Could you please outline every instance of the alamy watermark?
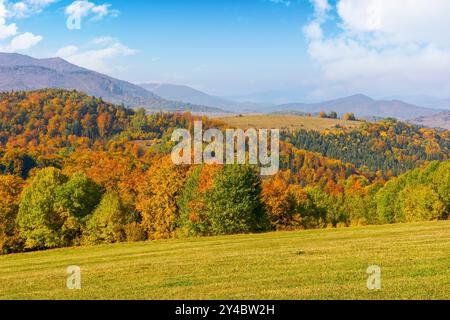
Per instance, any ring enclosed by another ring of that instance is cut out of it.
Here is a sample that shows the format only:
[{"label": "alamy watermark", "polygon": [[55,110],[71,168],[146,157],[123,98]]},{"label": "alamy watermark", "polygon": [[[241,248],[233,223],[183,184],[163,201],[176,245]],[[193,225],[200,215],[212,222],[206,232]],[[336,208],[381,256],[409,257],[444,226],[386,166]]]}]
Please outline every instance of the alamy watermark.
[{"label": "alamy watermark", "polygon": [[[173,132],[172,137],[172,142],[180,142],[172,149],[172,160],[175,165],[188,164],[243,164],[260,165],[261,175],[266,176],[275,175],[280,169],[279,161],[280,145],[280,134],[279,130],[255,129],[249,129],[245,131],[241,129],[227,129],[224,136],[221,130],[215,129],[209,129],[203,133],[203,125],[201,121],[194,121],[193,137],[187,129],[178,129]],[[208,144],[205,148],[203,144]]]},{"label": "alamy watermark", "polygon": [[379,290],[381,290],[381,269],[380,267],[376,265],[371,265],[373,266],[369,266],[367,270],[367,274],[369,275],[367,282],[367,288],[372,291]]},{"label": "alamy watermark", "polygon": [[81,288],[81,268],[78,266],[69,266],[66,271],[68,275],[66,282],[66,285],[69,290],[80,290]]}]

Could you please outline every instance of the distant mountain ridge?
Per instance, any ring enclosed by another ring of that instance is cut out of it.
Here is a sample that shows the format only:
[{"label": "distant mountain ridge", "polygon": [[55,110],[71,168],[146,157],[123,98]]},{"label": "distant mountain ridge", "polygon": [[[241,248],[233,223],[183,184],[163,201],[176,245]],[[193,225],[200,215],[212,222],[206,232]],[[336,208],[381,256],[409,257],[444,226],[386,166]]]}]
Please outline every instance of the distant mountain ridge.
[{"label": "distant mountain ridge", "polygon": [[[198,105],[206,105],[206,106],[218,108],[232,112],[245,113],[258,111],[262,106],[263,104],[251,102],[241,102],[208,94],[199,90],[187,86],[162,83],[143,83],[145,84],[138,84],[143,88],[165,99],[178,101],[182,101]],[[269,104],[265,104],[263,106],[265,107]]]},{"label": "distant mountain ridge", "polygon": [[78,90],[92,96],[98,97],[115,104],[124,104],[130,107],[143,107],[149,110],[183,111],[206,112],[221,112],[222,110],[205,106],[194,105],[183,102],[173,101],[166,100],[138,86],[131,83],[113,78],[103,74],[80,67],[70,63],[60,58],[37,59],[24,55],[12,53],[0,53],[0,91],[23,90],[23,91],[36,90],[47,88],[57,88],[71,90]]},{"label": "distant mountain ridge", "polygon": [[[123,104],[129,107],[143,107],[150,111],[188,111],[199,114],[211,114],[218,115],[228,113],[224,110],[237,113],[266,113],[281,112],[312,113],[336,111],[340,115],[351,112],[360,118],[386,118],[391,117],[403,120],[434,116],[444,110],[423,107],[397,100],[376,100],[361,94],[318,103],[288,103],[274,106],[271,102],[239,101],[214,96],[186,86],[167,84],[144,84],[140,86],[74,65],[60,58],[37,59],[24,55],[9,53],[0,53],[0,91],[22,90],[27,91],[48,88],[56,88],[79,91],[115,104]],[[434,105],[446,106],[449,101],[443,100]]]},{"label": "distant mountain ridge", "polygon": [[352,112],[359,117],[374,117],[372,116],[387,118],[391,117],[403,120],[424,116],[429,116],[440,112],[443,110],[420,107],[397,100],[375,100],[367,96],[360,94],[319,103],[306,104],[304,103],[294,103],[279,105],[271,109],[270,112],[291,111],[298,111],[308,113],[316,113],[322,111],[329,112],[334,111],[340,114],[348,113]]},{"label": "distant mountain ridge", "polygon": [[[141,84],[142,87],[166,99],[183,101],[196,104],[200,104],[217,107],[239,113],[276,113],[305,114],[309,113],[313,114],[317,114],[322,111],[328,112],[335,111],[341,115],[351,112],[361,118],[375,119],[384,118],[396,118],[400,120],[405,120],[414,118],[435,115],[443,110],[423,107],[401,101],[396,99],[388,100],[376,100],[362,94],[357,94],[352,96],[316,103],[291,103],[276,105],[271,105],[270,99],[266,103],[262,102],[244,102],[244,100],[234,101],[230,99],[212,96],[198,90],[185,86],[169,84],[152,84]],[[272,97],[272,93],[268,92],[268,98]]]},{"label": "distant mountain ridge", "polygon": [[450,97],[448,98],[438,98],[430,96],[424,95],[414,95],[412,96],[395,96],[387,98],[390,100],[391,99],[400,100],[417,106],[429,108],[435,108],[439,109],[450,110]]},{"label": "distant mountain ridge", "polygon": [[429,116],[424,116],[413,119],[408,121],[408,122],[419,125],[432,128],[441,128],[443,129],[450,130],[450,111],[443,111],[443,112]]},{"label": "distant mountain ridge", "polygon": [[143,88],[165,99],[188,102],[194,104],[199,105],[203,105],[227,109],[232,109],[237,107],[239,103],[229,100],[223,99],[219,97],[213,96],[187,86],[170,84],[160,83],[162,84],[154,83],[146,83],[144,84],[138,84]]}]

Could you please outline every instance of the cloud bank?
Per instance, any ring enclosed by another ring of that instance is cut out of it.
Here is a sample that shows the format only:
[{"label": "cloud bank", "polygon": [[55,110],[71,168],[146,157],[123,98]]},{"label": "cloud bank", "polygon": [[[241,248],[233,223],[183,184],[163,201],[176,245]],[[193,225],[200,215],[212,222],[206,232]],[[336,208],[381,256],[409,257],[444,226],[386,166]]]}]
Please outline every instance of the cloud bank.
[{"label": "cloud bank", "polygon": [[309,22],[304,28],[304,33],[308,41],[308,54],[321,70],[320,83],[313,96],[320,97],[329,97],[360,92],[380,96],[426,94],[441,96],[450,96],[450,37],[446,34],[450,27],[450,0],[404,0],[400,1],[384,0],[338,0],[334,7],[326,0],[309,0],[314,8],[314,13]]}]

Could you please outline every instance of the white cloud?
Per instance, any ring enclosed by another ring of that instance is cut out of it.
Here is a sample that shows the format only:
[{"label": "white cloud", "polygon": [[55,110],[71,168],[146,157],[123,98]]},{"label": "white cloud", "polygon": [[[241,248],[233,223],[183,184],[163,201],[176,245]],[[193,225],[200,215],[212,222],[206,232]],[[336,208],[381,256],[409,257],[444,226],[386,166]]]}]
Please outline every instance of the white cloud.
[{"label": "white cloud", "polygon": [[320,19],[325,17],[327,13],[331,8],[331,6],[328,2],[328,0],[310,0],[314,7],[316,17]]},{"label": "white cloud", "polygon": [[288,0],[267,0],[265,1],[271,2],[277,4],[281,4],[287,6],[285,7],[289,7],[292,3],[292,1]]},{"label": "white cloud", "polygon": [[[334,8],[325,0],[314,0],[315,13],[311,21],[304,29],[305,36],[309,41],[308,51],[311,58],[318,64],[322,71],[321,86],[316,90],[316,95],[332,96],[359,92],[382,96],[402,94],[419,94],[450,95],[450,40],[445,31],[450,29],[450,0],[404,0],[400,1],[384,0],[339,0]],[[325,34],[322,25],[331,21],[339,31],[329,35]],[[333,11],[337,19],[328,19]]]},{"label": "white cloud", "polygon": [[68,6],[66,7],[65,11],[66,15],[70,16],[74,16],[80,18],[91,16],[93,20],[98,20],[104,18],[102,17],[111,16],[116,17],[120,11],[111,9],[111,4],[106,3],[99,5],[96,4],[87,0],[78,0],[73,2]]},{"label": "white cloud", "polygon": [[60,0],[21,0],[23,1],[13,2],[9,1],[8,6],[9,16],[12,17],[22,18],[31,16],[31,15],[40,13],[46,7]]},{"label": "white cloud", "polygon": [[5,47],[4,51],[11,52],[21,51],[26,50],[34,46],[38,43],[43,39],[42,36],[37,36],[29,32],[28,32],[21,34],[13,38],[9,44]]},{"label": "white cloud", "polygon": [[42,40],[42,36],[36,35],[30,32],[20,33],[19,34],[17,25],[14,23],[7,23],[7,18],[23,16],[28,10],[28,8],[41,8],[55,1],[53,0],[26,0],[19,2],[11,3],[4,0],[0,0],[0,50],[8,52],[13,52],[27,50],[34,46]]},{"label": "white cloud", "polygon": [[16,24],[12,23],[13,24],[7,24],[6,19],[8,12],[5,5],[4,0],[0,0],[0,40],[3,40],[15,35],[17,32],[17,28]]},{"label": "white cloud", "polygon": [[59,49],[56,53],[55,55],[58,57],[62,57],[65,58],[75,55],[79,50],[78,46],[70,45]]},{"label": "white cloud", "polygon": [[342,20],[346,29],[355,32],[378,32],[398,43],[407,42],[413,42],[432,43],[448,47],[450,44],[449,36],[445,35],[445,31],[450,29],[450,1],[446,0],[404,0],[400,1],[380,0],[340,0],[337,6],[338,13]]},{"label": "white cloud", "polygon": [[288,0],[267,0],[270,2],[277,4],[281,4],[286,6],[290,6],[292,2]]},{"label": "white cloud", "polygon": [[74,64],[93,70],[104,73],[111,73],[117,70],[121,70],[121,67],[113,63],[115,58],[135,55],[137,51],[129,48],[116,39],[107,37],[102,38],[97,38],[93,40],[85,46],[81,47],[73,45],[67,46],[58,50],[56,56],[63,58]]}]

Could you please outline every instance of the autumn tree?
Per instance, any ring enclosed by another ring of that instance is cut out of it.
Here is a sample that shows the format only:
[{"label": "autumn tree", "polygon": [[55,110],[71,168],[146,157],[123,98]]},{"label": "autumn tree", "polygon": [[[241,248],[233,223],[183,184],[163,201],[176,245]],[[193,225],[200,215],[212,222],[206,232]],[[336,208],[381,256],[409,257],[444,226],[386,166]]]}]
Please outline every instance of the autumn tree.
[{"label": "autumn tree", "polygon": [[347,121],[356,121],[356,117],[354,113],[345,113],[343,119]]},{"label": "autumn tree", "polygon": [[20,197],[24,182],[18,176],[8,175],[4,176],[0,175],[0,254],[8,253],[20,250],[21,244],[15,222],[19,207]]},{"label": "autumn tree", "polygon": [[17,218],[18,227],[21,236],[25,241],[25,245],[27,249],[40,249],[60,247],[72,244],[80,234],[81,224],[86,216],[94,209],[98,202],[100,197],[99,187],[82,175],[76,175],[71,179],[64,175],[60,170],[50,167],[39,171],[28,186],[24,189]]},{"label": "autumn tree", "polygon": [[337,113],[335,111],[331,111],[328,116],[330,119],[337,119],[338,117]]},{"label": "autumn tree", "polygon": [[439,195],[429,186],[423,185],[413,187],[409,186],[400,192],[399,197],[400,205],[404,215],[406,222],[416,222],[438,220],[444,218],[445,206],[439,197]]},{"label": "autumn tree", "polygon": [[125,226],[131,222],[123,205],[118,194],[113,192],[106,192],[99,205],[87,222],[83,238],[84,242],[89,244],[112,243],[121,242],[126,239]]},{"label": "autumn tree", "polygon": [[183,234],[193,236],[210,235],[211,231],[211,223],[207,206],[206,197],[206,193],[209,192],[214,185],[214,180],[217,174],[222,168],[215,165],[204,165],[196,167],[188,178],[178,201],[179,211],[179,218],[176,226],[180,228],[180,233]]},{"label": "autumn tree", "polygon": [[324,226],[326,218],[326,212],[316,207],[311,197],[307,191],[298,185],[289,183],[290,175],[289,171],[284,173],[280,173],[273,178],[264,182],[262,195],[273,230],[290,230],[316,228]]},{"label": "autumn tree", "polygon": [[19,209],[17,220],[20,233],[24,239],[26,248],[31,249],[36,249],[53,248],[65,245],[63,237],[62,230],[65,220],[59,213],[54,206],[57,198],[58,189],[67,182],[68,178],[55,168],[46,168],[37,173],[37,174],[31,182],[24,190]]},{"label": "autumn tree", "polygon": [[136,206],[141,215],[142,220],[142,224],[150,239],[160,239],[169,238],[174,236],[179,212],[177,202],[181,194],[187,175],[188,167],[182,166],[177,166],[172,163],[170,157],[165,157],[156,160],[146,173],[141,184],[138,188],[137,202]]}]

